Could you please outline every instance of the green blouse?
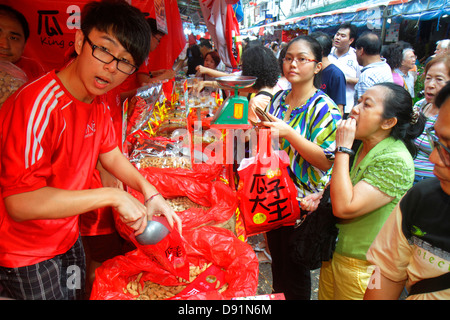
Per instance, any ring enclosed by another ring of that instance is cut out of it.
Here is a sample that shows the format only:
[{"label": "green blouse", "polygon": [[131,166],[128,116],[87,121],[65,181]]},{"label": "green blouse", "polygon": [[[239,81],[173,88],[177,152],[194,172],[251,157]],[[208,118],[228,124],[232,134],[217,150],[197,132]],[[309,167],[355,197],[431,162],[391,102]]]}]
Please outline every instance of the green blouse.
[{"label": "green blouse", "polygon": [[[373,211],[353,219],[341,219],[337,225],[339,232],[338,240],[336,248],[336,252],[342,255],[362,260],[366,260],[366,253],[385,221],[401,198],[413,185],[414,177],[414,163],[411,155],[402,141],[389,137],[378,143],[360,162],[357,166],[353,165],[350,172],[350,176],[353,186],[360,181],[364,181],[377,188],[384,193],[394,198],[391,202]],[[356,155],[356,160],[363,146],[361,145]]]}]

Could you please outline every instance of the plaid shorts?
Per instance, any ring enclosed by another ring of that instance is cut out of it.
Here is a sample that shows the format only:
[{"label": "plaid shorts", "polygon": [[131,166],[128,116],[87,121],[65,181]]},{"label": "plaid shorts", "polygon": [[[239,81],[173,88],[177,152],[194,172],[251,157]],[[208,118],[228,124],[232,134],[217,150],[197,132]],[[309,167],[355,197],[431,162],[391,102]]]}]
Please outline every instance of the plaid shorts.
[{"label": "plaid shorts", "polygon": [[58,255],[51,259],[43,261],[33,265],[15,268],[0,267],[0,285],[3,289],[2,295],[12,299],[27,300],[80,300],[85,298],[84,294],[85,290],[85,256],[81,238],[79,238],[72,248],[65,253]]}]

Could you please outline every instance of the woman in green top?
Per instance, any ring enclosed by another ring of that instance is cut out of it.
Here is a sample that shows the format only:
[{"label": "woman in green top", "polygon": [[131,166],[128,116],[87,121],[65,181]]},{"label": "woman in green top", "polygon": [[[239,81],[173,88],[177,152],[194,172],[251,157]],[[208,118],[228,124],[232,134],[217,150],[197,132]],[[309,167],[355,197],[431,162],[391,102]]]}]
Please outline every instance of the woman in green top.
[{"label": "woman in green top", "polygon": [[[393,83],[382,83],[369,88],[362,96],[347,119],[339,124],[336,136],[336,153],[330,187],[330,193],[334,216],[340,219],[338,224],[339,234],[335,252],[331,261],[322,264],[319,287],[319,299],[335,299],[339,300],[362,299],[373,271],[366,259],[366,252],[387,218],[400,199],[413,184],[414,176],[413,157],[416,153],[413,141],[423,130],[425,120],[419,112],[413,110],[411,97],[405,89]],[[349,166],[352,153],[351,149],[355,138],[362,142],[356,153],[349,173]]]}]

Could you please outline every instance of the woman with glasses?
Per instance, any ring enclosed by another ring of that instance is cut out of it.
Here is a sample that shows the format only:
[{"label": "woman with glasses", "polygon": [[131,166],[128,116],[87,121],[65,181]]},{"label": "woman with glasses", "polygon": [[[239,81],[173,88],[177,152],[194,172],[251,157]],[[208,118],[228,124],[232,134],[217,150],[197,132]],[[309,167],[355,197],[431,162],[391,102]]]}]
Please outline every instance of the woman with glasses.
[{"label": "woman with glasses", "polygon": [[[298,197],[303,198],[308,195],[322,191],[329,179],[330,169],[333,163],[337,123],[341,118],[340,111],[335,103],[319,89],[321,82],[320,78],[322,53],[321,45],[314,38],[307,36],[301,36],[294,39],[288,44],[283,62],[283,74],[291,84],[291,89],[279,91],[273,99],[267,110],[273,122],[264,122],[273,132],[281,138],[280,148],[286,151],[290,159],[291,176],[297,188]],[[302,234],[302,226],[297,227],[287,226],[267,233],[268,243],[272,258],[273,287],[275,292],[283,292],[287,299],[310,299],[311,289],[310,266],[305,256],[305,263],[299,263],[293,260],[291,251],[293,234]]]},{"label": "woman with glasses", "polygon": [[[360,98],[358,104],[353,107],[348,119],[340,122],[336,136],[336,154],[330,186],[330,193],[333,213],[339,220],[337,224],[339,232],[336,248],[331,261],[324,262],[321,269],[319,285],[319,300],[362,300],[372,272],[371,265],[366,259],[366,254],[372,242],[397,203],[413,184],[414,176],[413,157],[416,151],[413,141],[423,131],[424,119],[418,112],[413,111],[411,95],[402,87],[391,82],[378,84],[368,89]],[[356,152],[351,149],[356,138],[362,142]],[[350,159],[354,154],[354,160],[350,167]]]},{"label": "woman with glasses", "polygon": [[450,300],[450,275],[449,271],[450,261],[450,84],[446,84],[441,90],[433,102],[439,111],[433,128],[426,129],[433,149],[430,155],[430,160],[434,166],[434,172],[436,177],[427,179],[414,185],[396,206],[372,244],[367,254],[368,261],[377,267],[370,281],[373,285],[365,293],[364,299],[398,299],[405,286],[408,292],[407,299],[416,300]]},{"label": "woman with glasses", "polygon": [[[450,79],[450,57],[446,55],[433,58],[426,66],[424,72],[424,91],[425,97],[417,102],[416,102],[415,106],[425,115],[426,119],[425,130],[433,126],[438,115],[439,110],[435,103],[435,99],[440,90],[443,88]],[[434,177],[433,171],[434,165],[430,162],[429,157],[432,151],[432,147],[427,137],[426,130],[415,140],[415,144],[418,150],[417,156],[414,160],[415,168],[415,183],[423,179]]]}]

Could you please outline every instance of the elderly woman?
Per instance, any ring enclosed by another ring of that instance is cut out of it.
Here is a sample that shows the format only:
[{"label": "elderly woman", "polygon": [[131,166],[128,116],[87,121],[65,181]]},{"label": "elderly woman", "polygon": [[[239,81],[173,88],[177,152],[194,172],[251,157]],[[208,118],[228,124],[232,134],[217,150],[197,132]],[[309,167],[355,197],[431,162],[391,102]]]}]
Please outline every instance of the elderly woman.
[{"label": "elderly woman", "polygon": [[[424,88],[425,98],[419,101],[415,104],[415,108],[418,108],[425,115],[426,119],[425,130],[430,127],[434,126],[439,110],[435,104],[435,98],[438,93],[450,79],[450,57],[446,55],[433,58],[426,66],[424,72]],[[418,150],[417,156],[414,160],[415,168],[415,183],[426,178],[434,177],[433,171],[434,165],[430,162],[429,157],[432,151],[428,138],[425,131],[415,140],[415,144]]]},{"label": "elderly woman", "polygon": [[397,73],[403,78],[404,82],[403,86],[410,94],[413,99],[415,94],[414,87],[416,78],[411,70],[415,68],[416,56],[413,48],[407,47],[402,50],[402,61],[399,67],[393,70]]},{"label": "elderly woman", "polygon": [[[414,168],[413,157],[415,153],[414,139],[423,132],[424,122],[423,116],[413,111],[411,96],[403,87],[392,83],[382,83],[369,88],[361,97],[358,104],[352,110],[348,118],[339,124],[336,135],[336,153],[330,187],[331,202],[333,207],[333,213],[338,219],[339,237],[332,260],[323,263],[320,276],[319,291],[319,299],[331,299],[335,300],[362,299],[368,284],[372,271],[365,257],[368,249],[387,218],[400,199],[413,184],[414,176]],[[355,153],[351,149],[355,139],[362,141],[357,151],[349,173],[350,157]]]}]

